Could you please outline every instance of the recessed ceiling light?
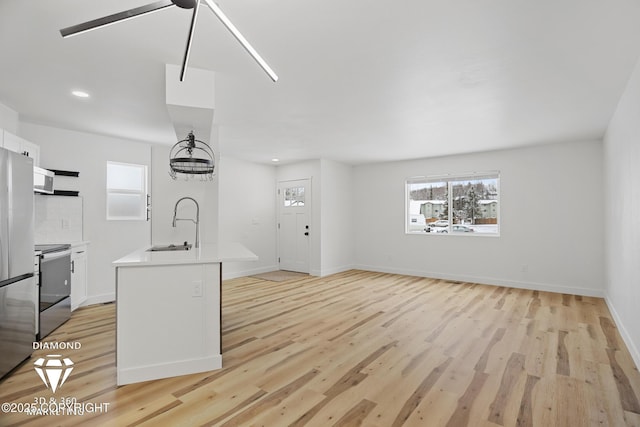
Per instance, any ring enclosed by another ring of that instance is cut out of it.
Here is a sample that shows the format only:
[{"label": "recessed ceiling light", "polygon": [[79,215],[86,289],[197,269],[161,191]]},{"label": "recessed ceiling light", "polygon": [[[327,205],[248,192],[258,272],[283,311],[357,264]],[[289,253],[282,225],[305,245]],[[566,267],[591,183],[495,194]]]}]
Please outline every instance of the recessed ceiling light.
[{"label": "recessed ceiling light", "polygon": [[80,98],[88,98],[89,96],[89,94],[87,92],[79,90],[75,90],[71,92],[72,94],[73,95]]},{"label": "recessed ceiling light", "polygon": [[271,161],[274,162],[278,162],[281,160],[277,158],[272,158]]}]

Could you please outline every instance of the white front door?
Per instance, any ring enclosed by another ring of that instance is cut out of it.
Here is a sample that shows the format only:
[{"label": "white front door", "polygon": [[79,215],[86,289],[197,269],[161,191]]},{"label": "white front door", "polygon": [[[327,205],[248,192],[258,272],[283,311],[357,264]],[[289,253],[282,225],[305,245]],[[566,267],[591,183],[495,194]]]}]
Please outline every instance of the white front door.
[{"label": "white front door", "polygon": [[309,259],[310,213],[310,182],[308,178],[303,180],[287,181],[280,182],[278,186],[278,204],[279,208],[278,229],[278,242],[280,269],[305,273],[309,273]]}]

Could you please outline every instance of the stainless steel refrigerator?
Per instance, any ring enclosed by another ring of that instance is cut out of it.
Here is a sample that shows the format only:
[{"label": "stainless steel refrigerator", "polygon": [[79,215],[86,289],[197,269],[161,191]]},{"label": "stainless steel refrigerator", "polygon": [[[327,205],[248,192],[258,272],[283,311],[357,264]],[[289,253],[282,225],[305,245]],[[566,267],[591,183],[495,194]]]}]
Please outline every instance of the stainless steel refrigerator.
[{"label": "stainless steel refrigerator", "polygon": [[33,162],[31,158],[0,148],[0,377],[4,377],[10,371],[31,355],[33,342],[35,337],[37,306],[37,287],[34,275],[34,229]]}]

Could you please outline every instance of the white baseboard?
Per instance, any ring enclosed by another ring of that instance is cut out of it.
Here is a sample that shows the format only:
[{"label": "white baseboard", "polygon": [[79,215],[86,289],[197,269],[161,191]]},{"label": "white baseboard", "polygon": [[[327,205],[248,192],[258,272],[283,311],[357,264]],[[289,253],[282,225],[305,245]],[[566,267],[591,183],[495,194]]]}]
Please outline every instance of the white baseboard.
[{"label": "white baseboard", "polygon": [[[254,275],[274,271],[276,271],[280,269],[278,265],[276,265],[254,269],[234,271],[226,273],[223,264],[223,280],[225,280]],[[339,273],[350,270],[356,268],[352,265],[348,265],[344,266],[327,269],[318,270],[316,269],[310,270],[309,274],[312,276],[322,277],[333,274]]]},{"label": "white baseboard", "polygon": [[[316,269],[310,271],[310,275],[315,276],[322,277],[354,269],[377,272],[406,275],[456,281],[475,283],[498,286],[502,286],[523,289],[543,291],[576,295],[605,298],[604,291],[587,288],[572,287],[556,284],[550,284],[499,279],[500,278],[464,275],[454,275],[427,271],[367,265],[346,265],[344,266],[320,270]],[[227,274],[223,271],[223,279],[228,279],[253,275],[271,271],[278,270],[279,266],[273,266],[258,269],[238,271]]]},{"label": "white baseboard", "polygon": [[222,368],[222,355],[213,355],[206,357],[152,365],[117,369],[117,386],[128,384],[158,379],[210,371]]},{"label": "white baseboard", "polygon": [[425,271],[366,265],[355,265],[353,268],[369,271],[425,277],[439,279],[483,284],[516,288],[569,294],[596,297],[604,297],[604,291],[591,289],[587,288],[571,287],[555,284],[549,284],[508,280],[490,277],[463,275],[456,275]]},{"label": "white baseboard", "polygon": [[279,266],[275,265],[253,269],[236,271],[226,272],[223,263],[222,272],[222,276],[223,280],[234,279],[232,278],[244,277],[264,273],[279,270]]},{"label": "white baseboard", "polygon": [[[321,269],[318,275],[318,276],[322,277],[334,274],[340,273],[351,270],[355,268],[353,265],[348,265],[344,266]],[[317,274],[313,274],[311,275],[315,275]]]},{"label": "white baseboard", "polygon": [[103,294],[86,297],[88,298],[85,301],[80,304],[80,307],[88,306],[89,305],[100,304],[109,302],[113,302],[116,300],[115,295],[115,293],[106,293],[108,294]]},{"label": "white baseboard", "polygon": [[608,295],[605,294],[604,299],[623,340],[627,347],[635,363],[636,368],[640,368],[640,352],[626,328],[621,317],[619,315]]}]

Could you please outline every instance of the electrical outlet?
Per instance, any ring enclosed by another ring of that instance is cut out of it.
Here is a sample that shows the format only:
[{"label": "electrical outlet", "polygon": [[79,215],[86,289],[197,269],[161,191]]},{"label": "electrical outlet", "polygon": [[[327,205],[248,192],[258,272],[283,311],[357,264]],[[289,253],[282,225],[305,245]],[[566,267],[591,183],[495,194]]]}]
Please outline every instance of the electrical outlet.
[{"label": "electrical outlet", "polygon": [[192,284],[192,296],[195,297],[202,297],[203,293],[202,286],[202,281],[193,281]]}]

